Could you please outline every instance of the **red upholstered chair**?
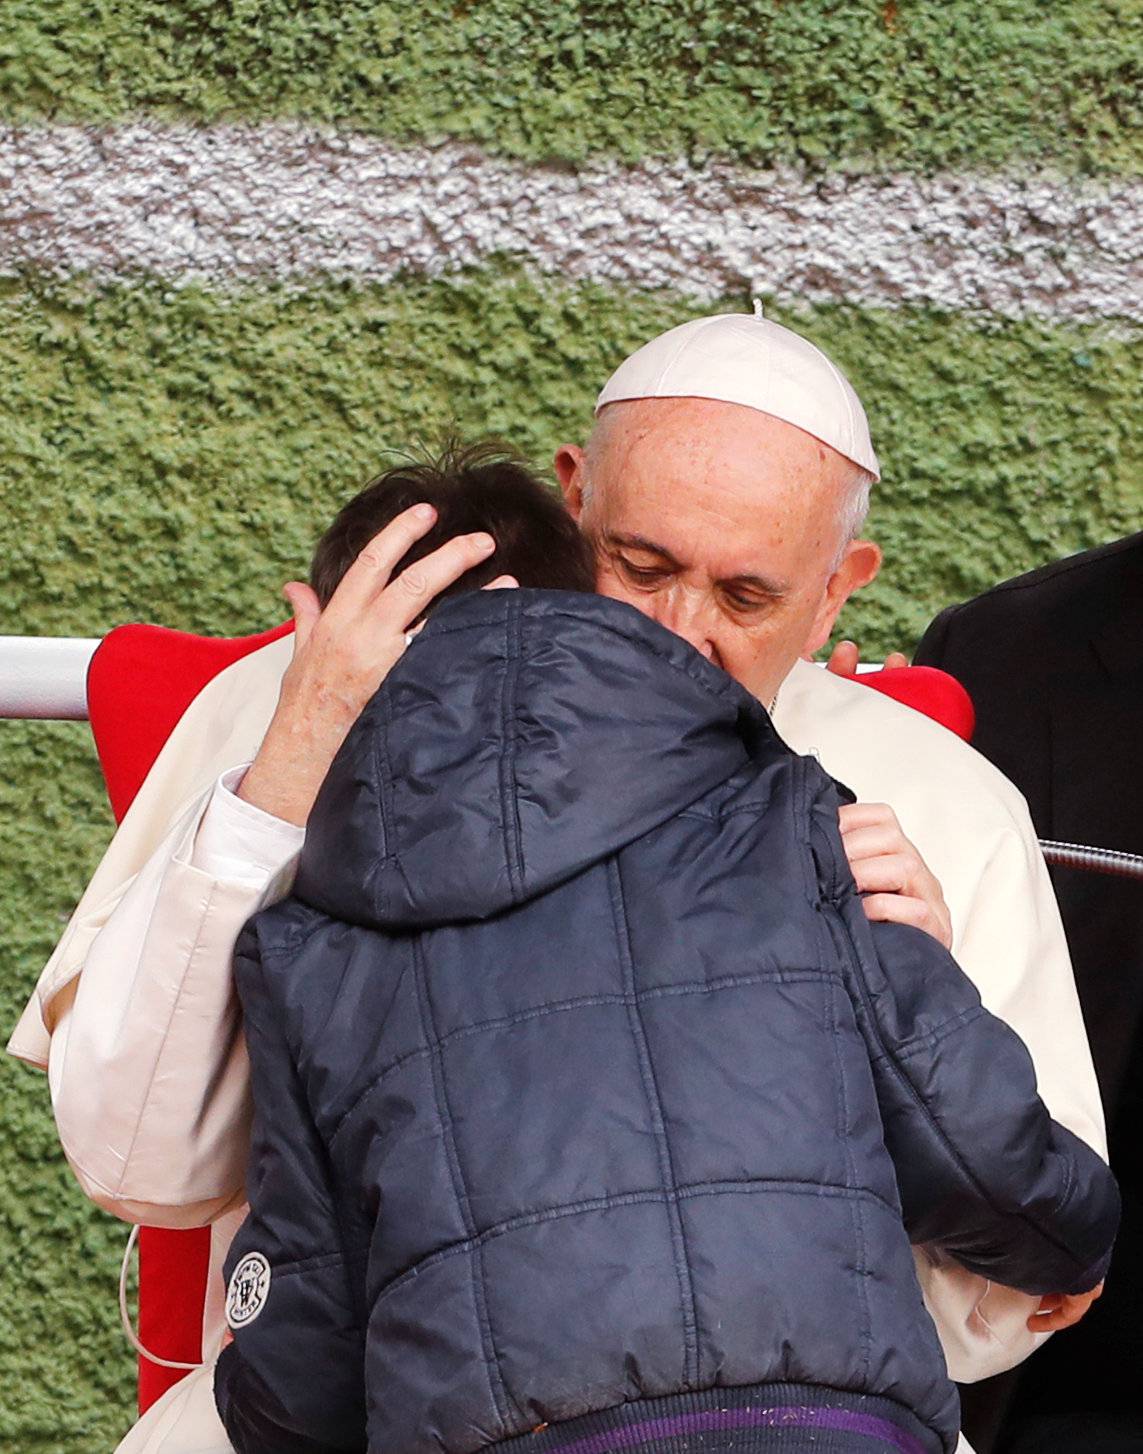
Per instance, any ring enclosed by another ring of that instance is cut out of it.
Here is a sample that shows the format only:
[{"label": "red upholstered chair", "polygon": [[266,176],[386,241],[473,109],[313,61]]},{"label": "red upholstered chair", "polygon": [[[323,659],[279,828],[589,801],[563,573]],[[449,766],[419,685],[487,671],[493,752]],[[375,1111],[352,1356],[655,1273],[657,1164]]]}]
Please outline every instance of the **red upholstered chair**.
[{"label": "red upholstered chair", "polygon": [[910,666],[846,675],[924,714],[947,728],[966,741],[971,740],[975,724],[975,712],[969,692],[953,677],[940,669],[924,666]]},{"label": "red upholstered chair", "polygon": [[[87,685],[90,720],[115,819],[120,821],[171,731],[198,691],[225,666],[293,629],[289,622],[268,632],[236,639],[203,638],[148,625],[126,625],[113,630],[98,647],[90,665]],[[209,1255],[209,1229],[182,1231],[142,1228],[139,1241],[139,1334],[143,1346],[163,1359],[193,1364],[201,1359],[201,1334]],[[973,710],[967,692],[952,678],[937,669],[916,667],[861,674],[857,680],[927,714],[967,739],[972,732]],[[141,1413],[184,1374],[140,1358],[139,1401]]]},{"label": "red upholstered chair", "polygon": [[[121,820],[171,731],[200,689],[224,667],[293,629],[290,622],[268,632],[236,639],[203,638],[149,625],[127,625],[114,629],[99,645],[88,668],[87,689],[89,717],[115,820]],[[142,1345],[163,1359],[190,1364],[201,1360],[202,1319],[208,1272],[209,1229],[182,1231],[142,1228],[139,1237],[139,1332]],[[184,1374],[140,1358],[139,1401],[141,1413]]]}]

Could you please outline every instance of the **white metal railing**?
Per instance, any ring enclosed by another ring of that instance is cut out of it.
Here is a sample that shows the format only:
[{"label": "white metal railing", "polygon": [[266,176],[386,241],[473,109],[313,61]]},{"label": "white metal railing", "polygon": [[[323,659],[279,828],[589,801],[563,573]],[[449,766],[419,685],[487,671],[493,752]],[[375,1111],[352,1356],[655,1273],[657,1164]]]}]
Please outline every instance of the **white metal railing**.
[{"label": "white metal railing", "polygon": [[[0,719],[86,720],[88,716],[86,697],[86,674],[92,655],[100,643],[99,638],[0,636]],[[857,670],[863,673],[880,669],[880,663],[862,663]]]},{"label": "white metal railing", "polygon": [[[86,695],[86,671],[100,639],[0,636],[0,718],[87,720],[88,714]],[[1143,856],[1087,846],[1040,840],[1048,863],[1082,870],[1143,880]],[[880,663],[861,663],[859,672],[880,670]]]},{"label": "white metal railing", "polygon": [[0,718],[19,718],[69,720],[87,720],[86,680],[87,668],[100,639],[6,636],[0,636]]}]

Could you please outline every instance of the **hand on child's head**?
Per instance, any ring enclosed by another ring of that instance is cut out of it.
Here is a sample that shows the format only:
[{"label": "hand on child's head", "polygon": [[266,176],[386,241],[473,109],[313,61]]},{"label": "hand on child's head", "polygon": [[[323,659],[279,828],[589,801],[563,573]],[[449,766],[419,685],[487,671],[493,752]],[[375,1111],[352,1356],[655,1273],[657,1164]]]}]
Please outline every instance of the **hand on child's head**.
[{"label": "hand on child's head", "polygon": [[1027,1324],[1029,1330],[1035,1333],[1045,1333],[1057,1331],[1072,1326],[1080,1321],[1103,1291],[1103,1281],[1087,1293],[1073,1295],[1063,1294],[1051,1294],[1043,1297],[1036,1312],[1029,1317]]}]

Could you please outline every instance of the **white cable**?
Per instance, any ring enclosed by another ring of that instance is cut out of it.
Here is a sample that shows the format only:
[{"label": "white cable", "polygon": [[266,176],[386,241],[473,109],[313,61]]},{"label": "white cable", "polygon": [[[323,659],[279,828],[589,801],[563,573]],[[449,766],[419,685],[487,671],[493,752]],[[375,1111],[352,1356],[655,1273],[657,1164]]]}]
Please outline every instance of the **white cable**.
[{"label": "white cable", "polygon": [[122,1328],[127,1338],[135,1350],[143,1357],[153,1364],[170,1369],[190,1371],[197,1370],[203,1366],[203,1362],[184,1362],[165,1359],[156,1355],[146,1348],[140,1340],[132,1323],[127,1301],[127,1278],[131,1254],[137,1242],[140,1227],[133,1225],[127,1243],[121,1266],[119,1282],[119,1303]]}]

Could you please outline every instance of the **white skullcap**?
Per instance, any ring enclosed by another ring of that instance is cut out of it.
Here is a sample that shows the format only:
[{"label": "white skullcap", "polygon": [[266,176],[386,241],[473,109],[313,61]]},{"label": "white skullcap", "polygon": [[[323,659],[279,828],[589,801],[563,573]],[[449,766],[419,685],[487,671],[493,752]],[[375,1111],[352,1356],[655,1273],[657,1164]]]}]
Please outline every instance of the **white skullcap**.
[{"label": "white skullcap", "polygon": [[880,467],[872,446],[866,414],[852,386],[821,350],[794,332],[761,316],[760,309],[753,315],[739,314],[717,315],[684,323],[651,340],[623,362],[608,381],[596,400],[595,413],[612,402],[650,398],[694,397],[718,400],[750,407],[798,427],[880,479]]}]

